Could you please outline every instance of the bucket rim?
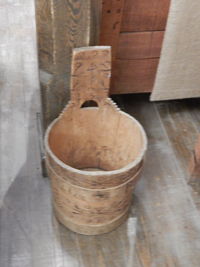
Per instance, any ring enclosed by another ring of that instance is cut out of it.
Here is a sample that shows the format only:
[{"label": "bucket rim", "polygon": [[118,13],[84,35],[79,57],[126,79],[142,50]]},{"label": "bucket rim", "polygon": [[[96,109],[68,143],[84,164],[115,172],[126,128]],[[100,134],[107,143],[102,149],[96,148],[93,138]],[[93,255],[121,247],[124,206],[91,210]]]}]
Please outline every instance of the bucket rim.
[{"label": "bucket rim", "polygon": [[90,176],[106,176],[118,174],[123,173],[131,169],[137,165],[143,158],[146,152],[148,143],[147,140],[147,135],[139,121],[127,113],[121,110],[117,111],[119,112],[126,116],[135,122],[139,128],[141,132],[143,140],[143,144],[142,149],[141,149],[139,154],[136,159],[135,159],[131,162],[123,167],[115,170],[107,171],[99,170],[101,171],[90,171],[78,169],[66,164],[62,161],[54,154],[49,145],[48,137],[51,130],[56,123],[60,118],[59,117],[53,120],[48,127],[45,133],[44,141],[45,149],[45,154],[48,153],[56,163],[64,169],[78,174]]}]

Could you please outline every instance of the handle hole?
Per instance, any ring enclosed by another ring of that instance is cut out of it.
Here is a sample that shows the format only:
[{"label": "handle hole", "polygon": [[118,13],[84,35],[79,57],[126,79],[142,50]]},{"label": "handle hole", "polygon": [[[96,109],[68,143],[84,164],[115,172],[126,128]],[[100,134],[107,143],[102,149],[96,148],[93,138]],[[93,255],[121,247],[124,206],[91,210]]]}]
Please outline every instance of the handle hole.
[{"label": "handle hole", "polygon": [[81,108],[92,107],[98,107],[98,105],[96,101],[92,100],[88,100],[84,102],[81,106]]}]

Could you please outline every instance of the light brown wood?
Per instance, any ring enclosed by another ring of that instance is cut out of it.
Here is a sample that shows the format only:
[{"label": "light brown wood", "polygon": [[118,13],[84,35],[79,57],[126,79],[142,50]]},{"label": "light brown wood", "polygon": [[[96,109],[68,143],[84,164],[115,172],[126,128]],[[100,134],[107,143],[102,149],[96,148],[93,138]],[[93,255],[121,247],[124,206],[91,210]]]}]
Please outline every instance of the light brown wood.
[{"label": "light brown wood", "polygon": [[[87,48],[74,49],[73,54],[71,89],[71,100],[58,119],[51,124],[46,133],[45,140],[45,146],[47,154],[47,159],[46,159],[48,171],[51,178],[54,201],[54,207],[57,215],[61,222],[73,231],[90,235],[104,233],[110,231],[118,226],[126,218],[130,207],[132,190],[139,177],[142,166],[144,154],[146,150],[146,136],[142,127],[136,120],[118,109],[117,107],[108,96],[111,60],[110,47],[89,47]],[[96,103],[96,107],[84,107],[83,104],[87,101]],[[98,171],[86,170],[89,168],[96,168]]]},{"label": "light brown wood", "polygon": [[155,58],[156,59],[148,59],[126,60],[116,60],[113,69],[111,88],[111,94],[136,93],[145,92],[149,92],[152,90],[153,86],[159,59]]},{"label": "light brown wood", "polygon": [[146,31],[162,30],[165,30],[166,23],[168,15],[170,0],[133,0],[127,0],[125,1],[121,30],[123,32]]},{"label": "light brown wood", "polygon": [[119,37],[119,42],[117,54],[117,58],[120,59],[138,59],[155,58],[159,58],[160,56],[161,48],[164,35],[164,31],[155,31],[151,32],[143,32],[125,33],[121,33]]}]

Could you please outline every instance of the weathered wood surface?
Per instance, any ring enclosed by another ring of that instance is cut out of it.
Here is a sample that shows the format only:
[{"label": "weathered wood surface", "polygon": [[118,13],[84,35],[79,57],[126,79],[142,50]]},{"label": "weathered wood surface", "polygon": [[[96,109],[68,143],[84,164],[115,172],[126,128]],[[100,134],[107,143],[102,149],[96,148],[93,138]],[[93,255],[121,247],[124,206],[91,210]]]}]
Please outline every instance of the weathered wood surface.
[{"label": "weathered wood surface", "polygon": [[[195,142],[199,132],[197,125],[192,118],[190,113],[188,113],[186,104],[182,101],[177,101],[175,102],[171,102],[161,103],[157,105],[157,108],[162,120],[164,126],[173,148],[177,158],[180,162],[181,168],[188,172],[188,165]],[[189,179],[189,172],[188,177]]]},{"label": "weathered wood surface", "polygon": [[165,30],[166,21],[167,19],[170,1],[171,0],[133,0],[135,1],[129,0],[125,0],[124,10],[123,14],[121,30],[123,32],[135,32],[139,31],[141,32],[148,31],[161,30]]},{"label": "weathered wood surface", "polygon": [[151,32],[139,32],[125,33],[121,33],[119,37],[119,42],[117,50],[117,58],[120,59],[138,59],[155,58],[159,58],[160,56],[161,48],[164,35],[164,31],[155,31]]},{"label": "weathered wood surface", "polygon": [[119,36],[121,25],[123,11],[124,5],[125,0],[114,0],[108,1],[104,0],[106,1],[102,1],[102,11],[100,27],[100,31],[99,44],[102,45],[107,45],[112,46],[112,60],[114,61],[116,57],[116,53],[118,45]]},{"label": "weathered wood surface", "polygon": [[132,93],[151,92],[156,74],[157,67],[159,62],[159,58],[154,58],[150,59],[144,59],[126,60],[128,59],[120,60],[120,59],[115,61],[115,64],[113,68],[112,75],[111,86],[110,90],[111,94],[123,94],[124,92],[128,93]]},{"label": "weathered wood surface", "polygon": [[98,39],[100,12],[100,1],[79,0],[65,1],[36,0],[36,5],[38,40],[39,56],[40,76],[42,100],[43,104],[44,122],[45,128],[55,118],[59,115],[69,97],[70,72],[72,48],[76,47],[87,46],[90,44],[95,44]]},{"label": "weathered wood surface", "polygon": [[198,136],[198,139],[193,151],[190,161],[189,165],[189,169],[191,176],[191,178],[197,178],[197,176],[199,180],[200,174],[200,136]]},{"label": "weathered wood surface", "polygon": [[[22,157],[22,150],[24,143],[13,142],[12,149],[8,147],[14,139],[13,128],[17,129],[18,135],[22,136],[25,114],[20,112],[11,113],[6,117],[11,121],[7,124],[0,123],[1,128],[10,127],[5,133],[1,130],[1,150],[4,143],[4,149],[11,160],[9,165],[4,165],[4,172],[1,176],[1,186],[2,184],[2,177],[6,177],[6,183],[10,176],[11,162],[17,164],[12,166],[12,170],[21,168],[10,186],[4,199],[3,205],[0,211],[0,266],[11,267],[25,267],[29,266],[40,267],[72,267],[85,266],[89,267],[104,266],[108,267],[113,266],[121,267],[128,266],[140,267],[163,266],[178,267],[182,266],[199,267],[200,257],[199,253],[200,239],[199,218],[200,206],[198,202],[200,198],[199,191],[187,184],[188,172],[187,168],[189,156],[188,152],[180,152],[194,147],[190,138],[194,139],[200,125],[199,100],[155,104],[148,102],[148,97],[144,99],[129,95],[121,99],[120,104],[121,108],[137,118],[144,126],[149,138],[149,146],[144,171],[133,195],[133,203],[130,216],[127,222],[111,233],[100,236],[84,236],[73,233],[62,226],[56,221],[52,212],[49,180],[41,178],[38,139],[34,119],[28,129],[29,135],[26,160],[24,165],[19,163]],[[8,96],[0,102],[6,101],[6,108],[14,103],[9,91],[12,87],[1,87],[6,89]],[[21,97],[17,98],[19,110],[24,109],[25,102],[28,106],[28,96],[25,98]],[[35,111],[32,106],[29,117],[35,117]],[[15,42],[8,52],[10,56],[13,47],[17,47]],[[17,89],[16,84],[12,91],[13,96]],[[187,130],[186,133],[181,131],[181,127]],[[17,118],[21,128],[17,128]],[[15,116],[15,123],[13,123],[12,116]],[[190,133],[188,127],[193,127]],[[11,112],[11,108],[4,111]],[[12,56],[19,55],[13,52]],[[15,78],[19,78],[19,72]]]},{"label": "weathered wood surface", "polygon": [[[121,105],[123,109],[140,120],[145,127],[149,138],[149,147],[144,172],[133,196],[133,203],[130,216],[127,222],[114,231],[105,235],[88,237],[75,234],[58,224],[52,213],[50,188],[48,179],[42,179],[40,167],[40,153],[38,143],[39,136],[36,128],[36,113],[40,111],[38,97],[38,89],[35,46],[35,27],[32,19],[34,15],[34,3],[30,1],[17,1],[2,1],[0,11],[1,42],[0,58],[1,62],[0,133],[0,169],[1,197],[2,205],[0,211],[0,266],[5,267],[42,267],[115,266],[119,267],[130,266],[138,267],[161,266],[181,266],[199,267],[199,234],[199,215],[200,207],[198,202],[200,198],[199,192],[188,185],[186,181],[188,176],[187,167],[189,154],[184,147],[194,149],[190,138],[194,138],[200,126],[199,100],[179,102],[177,110],[177,102],[173,102],[169,105],[164,103],[165,107],[132,96],[124,97]],[[185,135],[176,124],[180,120],[187,130]],[[168,123],[173,126],[172,135],[170,128],[166,127]],[[185,152],[181,154],[179,146]],[[186,162],[184,169],[182,162]],[[188,127],[192,127],[190,133]]]},{"label": "weathered wood surface", "polygon": [[[166,102],[158,104],[157,107],[159,113],[165,129],[169,138],[173,150],[182,170],[184,171],[185,175],[185,181],[192,186],[193,190],[191,190],[192,195],[196,204],[200,209],[200,198],[198,194],[200,191],[200,184],[198,180],[196,180],[199,171],[198,164],[193,164],[198,162],[198,153],[199,152],[195,153],[194,146],[199,135],[199,100],[192,101],[193,100],[183,101]],[[194,160],[194,155],[196,155],[195,161],[197,160],[197,162],[192,161]]]},{"label": "weathered wood surface", "polygon": [[[111,94],[119,94],[143,92],[150,92],[152,91],[160,55],[162,44],[168,13],[170,0],[133,0],[115,0],[111,1],[102,1],[102,15],[100,27],[100,45],[111,45],[113,52],[112,56],[113,62],[112,69],[113,73],[112,77]],[[145,79],[141,79],[143,75]]]},{"label": "weathered wood surface", "polygon": [[[147,132],[149,143],[149,147],[144,175],[137,187],[135,193],[137,200],[137,210],[140,214],[139,219],[139,233],[140,241],[136,243],[137,251],[144,266],[199,266],[200,256],[198,252],[200,227],[198,222],[200,218],[199,208],[193,196],[193,191],[187,182],[188,172],[180,163],[180,158],[184,158],[185,154],[180,154],[177,158],[177,147],[173,146],[172,139],[165,127],[165,122],[159,112],[158,105],[153,105],[128,97],[125,106],[127,111],[131,112],[135,116],[141,121]],[[190,136],[184,135],[184,130],[182,134],[185,142],[190,142]],[[174,134],[178,133],[179,127],[176,128],[176,121],[173,122]],[[182,119],[187,126],[188,121],[183,117]],[[191,113],[185,107],[185,113]]]},{"label": "weathered wood surface", "polygon": [[195,140],[192,144],[192,152],[189,165],[189,171],[191,176],[190,178],[190,182],[192,182],[196,185],[200,184],[200,140],[199,130],[200,124],[199,102],[200,102],[199,99],[189,99],[191,100],[183,101],[188,105],[186,106],[192,110],[191,115],[193,123],[193,124],[196,128],[195,135]]},{"label": "weathered wood surface", "polygon": [[94,0],[90,1],[90,45],[92,46],[97,45],[99,44],[100,32],[100,27],[102,12],[102,0]]},{"label": "weathered wood surface", "polygon": [[[143,129],[135,119],[120,111],[108,96],[111,68],[111,49],[107,46],[93,46],[95,47],[78,48],[73,50],[72,58],[71,99],[61,114],[48,129],[45,135],[46,162],[49,175],[51,182],[53,194],[53,203],[56,216],[64,225],[73,231],[88,235],[95,235],[110,232],[122,223],[128,216],[133,188],[138,180],[142,167],[147,144],[146,136]],[[84,101],[92,101],[96,103],[96,107],[83,107]],[[90,171],[86,170],[90,167]]]}]

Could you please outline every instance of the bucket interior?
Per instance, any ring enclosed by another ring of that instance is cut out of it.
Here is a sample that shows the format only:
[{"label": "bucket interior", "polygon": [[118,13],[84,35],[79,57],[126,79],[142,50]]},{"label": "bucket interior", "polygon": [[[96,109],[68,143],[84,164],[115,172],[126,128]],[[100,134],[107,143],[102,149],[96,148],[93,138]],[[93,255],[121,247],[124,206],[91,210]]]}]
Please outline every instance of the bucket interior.
[{"label": "bucket interior", "polygon": [[62,117],[53,124],[49,132],[48,139],[48,144],[53,154],[60,160],[67,165],[80,170],[86,169],[91,170],[97,169],[99,170],[110,171],[119,169],[127,165],[137,159],[137,158],[144,150],[145,142],[145,138],[141,128],[135,120],[121,112],[104,112],[99,110],[98,108],[93,107],[91,108],[87,108],[81,109],[74,114],[69,112],[64,113]]}]

